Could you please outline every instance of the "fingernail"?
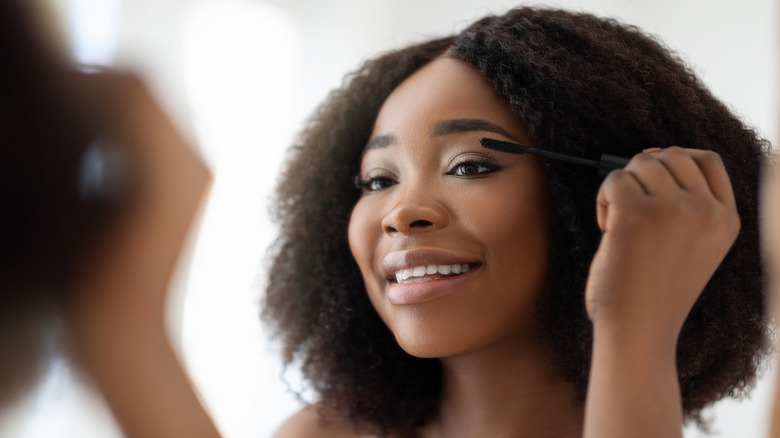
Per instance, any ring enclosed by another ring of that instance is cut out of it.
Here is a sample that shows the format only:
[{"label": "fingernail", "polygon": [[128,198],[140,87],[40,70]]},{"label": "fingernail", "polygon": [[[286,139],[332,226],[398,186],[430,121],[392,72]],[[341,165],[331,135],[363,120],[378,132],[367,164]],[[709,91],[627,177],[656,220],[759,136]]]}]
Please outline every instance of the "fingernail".
[{"label": "fingernail", "polygon": [[661,148],[657,147],[652,147],[654,148],[649,148],[643,149],[642,153],[656,153],[662,150]]}]

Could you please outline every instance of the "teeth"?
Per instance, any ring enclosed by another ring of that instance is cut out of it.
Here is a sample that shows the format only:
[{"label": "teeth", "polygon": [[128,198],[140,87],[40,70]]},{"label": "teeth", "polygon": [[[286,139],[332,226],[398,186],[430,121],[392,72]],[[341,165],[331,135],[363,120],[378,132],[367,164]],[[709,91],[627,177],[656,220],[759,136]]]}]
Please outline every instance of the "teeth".
[{"label": "teeth", "polygon": [[399,283],[417,283],[434,279],[426,276],[436,274],[447,275],[453,274],[456,275],[469,272],[469,264],[453,264],[451,265],[433,265],[417,266],[412,268],[402,269],[395,273],[395,280]]}]

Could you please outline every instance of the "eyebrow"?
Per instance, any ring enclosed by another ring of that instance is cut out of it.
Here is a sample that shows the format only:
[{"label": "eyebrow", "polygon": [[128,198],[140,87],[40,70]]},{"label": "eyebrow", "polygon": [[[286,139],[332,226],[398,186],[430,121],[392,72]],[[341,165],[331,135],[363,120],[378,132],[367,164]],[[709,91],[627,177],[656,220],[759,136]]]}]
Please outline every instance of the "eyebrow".
[{"label": "eyebrow", "polygon": [[[497,133],[520,143],[521,141],[509,133],[502,127],[492,122],[481,119],[453,119],[439,122],[435,124],[432,130],[432,136],[436,137],[459,133],[482,131]],[[368,141],[363,150],[364,156],[368,151],[379,148],[384,148],[395,144],[397,140],[395,135],[391,134],[382,134]]]},{"label": "eyebrow", "polygon": [[441,136],[459,133],[478,131],[484,131],[496,133],[515,140],[520,141],[500,126],[487,120],[479,119],[454,119],[440,122],[435,125],[432,132],[432,136]]},{"label": "eyebrow", "polygon": [[396,143],[396,139],[395,135],[391,134],[384,134],[376,137],[368,141],[363,150],[363,154],[367,153],[370,150],[380,148],[384,148],[392,145]]}]

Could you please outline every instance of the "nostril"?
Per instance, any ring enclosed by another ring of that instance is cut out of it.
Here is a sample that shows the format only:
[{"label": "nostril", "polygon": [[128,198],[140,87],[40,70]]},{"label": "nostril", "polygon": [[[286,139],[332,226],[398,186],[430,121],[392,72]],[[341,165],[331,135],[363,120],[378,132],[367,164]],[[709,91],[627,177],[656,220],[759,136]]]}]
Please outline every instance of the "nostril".
[{"label": "nostril", "polygon": [[449,219],[446,210],[436,204],[426,204],[415,202],[402,202],[383,216],[381,220],[381,224],[383,232],[389,235],[403,234],[404,235],[433,230],[446,227]]}]

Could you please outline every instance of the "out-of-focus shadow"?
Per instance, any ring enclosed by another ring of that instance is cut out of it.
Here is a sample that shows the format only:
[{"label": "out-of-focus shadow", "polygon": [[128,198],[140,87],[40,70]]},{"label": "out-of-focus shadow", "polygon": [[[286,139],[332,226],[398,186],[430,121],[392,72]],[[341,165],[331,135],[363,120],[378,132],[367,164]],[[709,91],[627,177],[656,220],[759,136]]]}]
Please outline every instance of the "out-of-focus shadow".
[{"label": "out-of-focus shadow", "polygon": [[116,209],[113,201],[79,192],[80,171],[87,149],[95,142],[98,122],[79,91],[78,78],[45,42],[33,24],[31,2],[0,1],[0,59],[4,60],[0,73],[0,204],[0,295],[4,304],[0,308],[0,358],[14,358],[0,362],[0,403],[5,403],[32,382],[45,366],[52,344],[46,341],[58,318],[58,309],[69,287],[74,270]]},{"label": "out-of-focus shadow", "polygon": [[199,401],[169,341],[165,321],[168,286],[183,244],[211,181],[209,169],[180,135],[139,77],[117,72],[77,71],[48,47],[33,23],[29,2],[6,0],[0,3],[0,130],[0,201],[3,207],[0,224],[0,358],[0,410],[33,384],[56,350],[60,350],[87,372],[100,390],[127,437],[217,436],[216,430]]},{"label": "out-of-focus shadow", "polygon": [[[762,212],[762,251],[764,266],[767,274],[772,313],[775,325],[775,342],[780,341],[777,337],[777,326],[780,319],[780,169],[777,168],[780,155],[776,149],[773,162],[768,163],[763,181],[761,202]],[[780,438],[780,379],[776,373],[775,378],[775,397],[769,430],[769,436],[773,438]],[[780,345],[775,344],[776,354],[780,353]]]}]

